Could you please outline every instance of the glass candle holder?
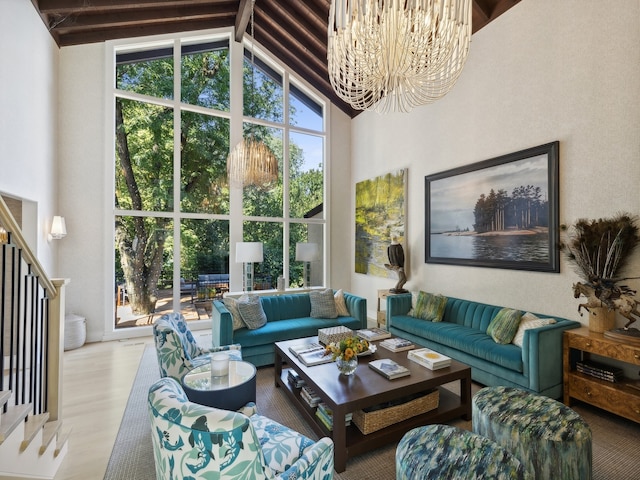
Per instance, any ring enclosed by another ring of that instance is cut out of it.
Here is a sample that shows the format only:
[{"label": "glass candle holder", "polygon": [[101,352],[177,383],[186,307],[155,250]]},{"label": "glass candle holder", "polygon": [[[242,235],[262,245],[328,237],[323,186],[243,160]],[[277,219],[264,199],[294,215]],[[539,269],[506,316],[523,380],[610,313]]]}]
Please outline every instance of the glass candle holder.
[{"label": "glass candle holder", "polygon": [[211,356],[211,375],[215,377],[228,375],[229,371],[229,356],[225,353],[217,353]]}]

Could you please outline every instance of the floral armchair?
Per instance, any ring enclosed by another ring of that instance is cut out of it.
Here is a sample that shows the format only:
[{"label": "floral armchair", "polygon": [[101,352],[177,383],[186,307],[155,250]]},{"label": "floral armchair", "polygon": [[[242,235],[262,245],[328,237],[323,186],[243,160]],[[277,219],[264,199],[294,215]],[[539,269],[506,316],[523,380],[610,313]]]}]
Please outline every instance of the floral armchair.
[{"label": "floral armchair", "polygon": [[240,344],[208,348],[204,348],[198,344],[189,328],[183,315],[179,313],[169,313],[161,316],[154,324],[153,331],[156,350],[161,377],[171,377],[180,382],[183,376],[193,368],[209,361],[212,353],[223,351],[228,351],[231,360],[242,360]]},{"label": "floral armchair", "polygon": [[181,479],[188,480],[233,479],[237,480],[254,479],[274,479],[291,480],[306,479],[329,480],[333,478],[334,468],[334,446],[332,441],[325,437],[316,442],[278,423],[258,414],[254,403],[250,403],[238,412],[217,409],[189,402],[181,386],[173,378],[162,378],[149,389],[148,406],[151,423],[156,473],[157,480]]}]

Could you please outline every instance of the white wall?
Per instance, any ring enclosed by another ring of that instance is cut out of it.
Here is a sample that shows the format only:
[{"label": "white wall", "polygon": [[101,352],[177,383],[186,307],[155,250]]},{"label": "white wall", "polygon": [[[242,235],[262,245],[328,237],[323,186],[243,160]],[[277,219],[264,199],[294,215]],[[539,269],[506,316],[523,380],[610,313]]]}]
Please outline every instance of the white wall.
[{"label": "white wall", "polygon": [[105,106],[104,43],[65,47],[60,50],[60,97],[59,148],[61,161],[60,178],[60,206],[66,213],[67,236],[60,244],[60,270],[65,277],[72,279],[67,288],[67,311],[85,317],[87,321],[87,342],[99,341],[103,338],[106,319],[110,318],[113,326],[113,312],[114,284],[112,272],[106,272],[104,254],[112,255],[114,250],[105,247],[113,245],[112,232],[109,228],[112,210],[108,208],[105,192],[106,153],[105,140]]},{"label": "white wall", "polygon": [[[607,217],[623,210],[640,215],[640,26],[640,3],[636,0],[536,0],[519,3],[473,36],[468,62],[457,84],[447,96],[431,105],[421,107],[408,114],[381,115],[366,111],[352,121],[352,184],[385,173],[392,168],[409,167],[407,238],[410,269],[406,289],[420,289],[457,297],[551,314],[587,322],[577,314],[578,301],[573,298],[571,284],[580,279],[563,257],[560,274],[428,264],[424,260],[424,176],[558,140],[560,144],[560,223],[570,223],[579,218]],[[369,315],[375,318],[376,289],[394,286],[392,280],[353,273],[354,246],[351,240],[351,284],[353,292],[367,297]],[[640,254],[640,250],[634,255],[632,276],[640,276]],[[632,280],[627,283],[640,290],[639,280]]]},{"label": "white wall", "polygon": [[60,277],[57,267],[56,256],[60,242],[46,242],[53,215],[66,215],[59,207],[57,195],[57,131],[58,49],[31,2],[20,0],[5,0],[2,5],[3,10],[0,22],[0,192],[16,198],[28,200],[29,208],[24,212],[23,223],[26,236],[49,277]]}]

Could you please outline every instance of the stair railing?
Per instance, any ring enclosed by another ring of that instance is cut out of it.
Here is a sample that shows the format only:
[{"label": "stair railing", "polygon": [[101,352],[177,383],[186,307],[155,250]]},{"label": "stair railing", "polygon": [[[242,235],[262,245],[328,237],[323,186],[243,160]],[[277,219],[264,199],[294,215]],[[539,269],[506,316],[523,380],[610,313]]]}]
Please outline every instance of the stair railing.
[{"label": "stair railing", "polygon": [[0,196],[0,390],[10,390],[13,394],[11,402],[16,405],[31,403],[33,415],[49,412],[49,420],[62,419],[62,375],[64,340],[65,287],[69,280],[63,279],[49,279],[38,260],[24,238],[20,228],[4,201]]}]

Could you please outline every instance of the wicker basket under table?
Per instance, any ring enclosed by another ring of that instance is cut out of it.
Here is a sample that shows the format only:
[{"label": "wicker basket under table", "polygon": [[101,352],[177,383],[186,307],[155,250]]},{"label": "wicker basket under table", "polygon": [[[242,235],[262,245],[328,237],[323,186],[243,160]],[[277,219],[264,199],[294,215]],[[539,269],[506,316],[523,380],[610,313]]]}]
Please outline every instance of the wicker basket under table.
[{"label": "wicker basket under table", "polygon": [[393,424],[438,408],[439,400],[439,390],[436,389],[424,395],[401,404],[382,409],[369,412],[365,412],[361,410],[353,412],[352,420],[363,434],[368,434],[389,426]]}]

